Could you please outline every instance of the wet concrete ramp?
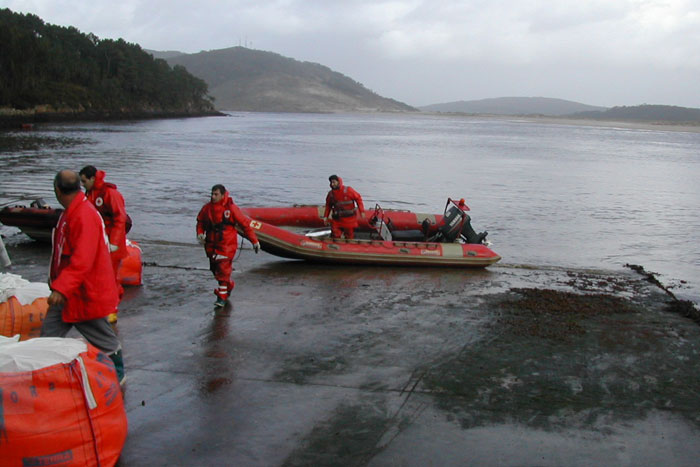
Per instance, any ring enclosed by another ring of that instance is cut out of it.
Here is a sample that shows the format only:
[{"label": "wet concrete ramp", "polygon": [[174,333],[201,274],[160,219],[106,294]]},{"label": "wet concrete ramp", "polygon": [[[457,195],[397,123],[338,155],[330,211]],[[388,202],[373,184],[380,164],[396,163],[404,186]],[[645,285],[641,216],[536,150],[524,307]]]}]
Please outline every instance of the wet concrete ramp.
[{"label": "wet concrete ramp", "polygon": [[[244,250],[237,264],[236,285],[231,306],[215,311],[214,283],[200,248],[144,243],[144,286],[127,289],[117,328],[123,344],[128,381],[125,397],[130,430],[119,465],[403,465],[695,465],[700,454],[699,375],[700,328],[661,286],[635,270],[603,271],[500,265],[476,271],[399,268],[337,267],[276,260]],[[16,270],[31,281],[45,279],[46,251],[18,246],[11,251]]]}]

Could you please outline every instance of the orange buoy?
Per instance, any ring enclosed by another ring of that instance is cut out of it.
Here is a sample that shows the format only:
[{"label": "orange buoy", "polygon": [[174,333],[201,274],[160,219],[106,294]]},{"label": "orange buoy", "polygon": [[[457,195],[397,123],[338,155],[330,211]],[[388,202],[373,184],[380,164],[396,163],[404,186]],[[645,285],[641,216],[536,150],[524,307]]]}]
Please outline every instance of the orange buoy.
[{"label": "orange buoy", "polygon": [[0,338],[0,457],[3,465],[100,465],[113,466],[118,460],[127,435],[127,420],[120,388],[112,361],[108,356],[82,340],[66,338],[38,338],[20,342],[7,338]]},{"label": "orange buoy", "polygon": [[39,337],[44,318],[48,309],[47,298],[51,291],[46,283],[32,283],[17,275],[6,273],[0,273],[0,335],[11,337],[19,334],[21,340]]},{"label": "orange buoy", "polygon": [[20,334],[20,340],[25,340],[40,336],[41,329],[48,307],[46,297],[39,297],[29,304],[23,305],[14,295],[6,301],[0,304],[0,335],[11,337]]},{"label": "orange buoy", "polygon": [[134,242],[127,239],[127,248],[128,256],[123,259],[120,266],[117,274],[117,278],[122,285],[135,286],[142,285],[142,251],[137,242]]}]

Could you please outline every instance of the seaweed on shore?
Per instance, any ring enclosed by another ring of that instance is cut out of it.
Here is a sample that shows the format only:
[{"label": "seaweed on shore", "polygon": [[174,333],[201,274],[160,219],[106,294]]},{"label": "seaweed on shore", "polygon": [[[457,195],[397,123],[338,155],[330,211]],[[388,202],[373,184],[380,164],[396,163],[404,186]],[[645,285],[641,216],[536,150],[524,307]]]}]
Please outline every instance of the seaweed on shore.
[{"label": "seaweed on shore", "polygon": [[627,300],[608,294],[599,293],[595,294],[584,294],[546,289],[530,289],[516,288],[510,290],[519,296],[502,300],[499,307],[509,311],[496,320],[496,326],[506,329],[515,336],[528,336],[567,341],[571,336],[585,334],[585,328],[580,320],[589,317],[622,313],[628,313],[636,311]]},{"label": "seaweed on shore", "polygon": [[674,300],[668,304],[666,310],[675,313],[677,313],[687,318],[693,319],[692,320],[700,325],[700,312],[694,305],[691,301],[687,300]]},{"label": "seaweed on shore", "polygon": [[640,265],[625,264],[625,266],[644,276],[647,281],[657,286],[673,299],[667,305],[666,310],[675,313],[677,313],[700,324],[700,312],[691,301],[678,299],[669,288],[663,285],[657,278],[655,273],[646,271],[644,267]]},{"label": "seaweed on shore", "polygon": [[682,338],[688,330],[681,320],[668,322],[659,318],[653,304],[603,293],[580,294],[559,290],[513,288],[491,304],[498,318],[488,324],[489,332],[482,341],[466,343],[460,351],[446,357],[426,371],[422,379],[423,391],[432,394],[450,419],[456,420],[465,429],[496,424],[514,423],[546,430],[568,427],[594,429],[616,423],[643,419],[654,410],[672,411],[700,427],[700,419],[694,410],[697,394],[694,386],[686,384],[688,376],[695,377],[697,348],[695,340]]}]

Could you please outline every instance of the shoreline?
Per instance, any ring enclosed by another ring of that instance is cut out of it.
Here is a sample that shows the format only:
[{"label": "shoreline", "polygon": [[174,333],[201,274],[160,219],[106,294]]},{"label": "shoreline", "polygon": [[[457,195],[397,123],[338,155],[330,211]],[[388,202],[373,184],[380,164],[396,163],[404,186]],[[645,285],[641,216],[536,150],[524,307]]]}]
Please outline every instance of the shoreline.
[{"label": "shoreline", "polygon": [[619,128],[658,131],[670,131],[700,133],[700,122],[649,121],[623,120],[605,120],[563,117],[538,115],[513,115],[479,114],[439,113],[422,112],[421,115],[426,115],[442,117],[459,118],[489,119],[493,120],[510,121],[517,123],[530,123],[553,124],[580,126],[595,126],[609,128]]},{"label": "shoreline", "polygon": [[[84,111],[46,112],[33,109],[29,111],[21,111],[14,109],[0,109],[0,130],[25,129],[31,129],[34,124],[64,122],[97,122],[104,121],[165,119],[176,118],[190,118],[214,116],[230,116],[229,112],[239,112],[234,110],[216,110],[195,112],[143,111]],[[400,114],[449,118],[474,119],[484,119],[517,123],[533,123],[612,128],[643,130],[700,133],[700,122],[650,121],[586,119],[561,116],[480,114],[427,112],[368,112],[372,114]],[[331,114],[344,113],[352,114],[358,112],[330,112]],[[282,113],[300,113],[298,112],[278,112]],[[259,113],[271,113],[266,110]]]},{"label": "shoreline", "polygon": [[35,124],[67,122],[100,122],[130,120],[141,120],[208,117],[213,116],[229,116],[218,110],[191,112],[183,111],[179,112],[159,111],[95,111],[73,112],[37,112],[33,110],[25,112],[0,113],[0,130],[31,130]]},{"label": "shoreline", "polygon": [[597,126],[609,128],[641,129],[646,130],[671,131],[688,132],[700,133],[700,122],[690,122],[686,123],[666,121],[650,122],[615,120],[600,120],[548,117],[523,117],[528,121],[541,123],[564,124],[582,126]]}]

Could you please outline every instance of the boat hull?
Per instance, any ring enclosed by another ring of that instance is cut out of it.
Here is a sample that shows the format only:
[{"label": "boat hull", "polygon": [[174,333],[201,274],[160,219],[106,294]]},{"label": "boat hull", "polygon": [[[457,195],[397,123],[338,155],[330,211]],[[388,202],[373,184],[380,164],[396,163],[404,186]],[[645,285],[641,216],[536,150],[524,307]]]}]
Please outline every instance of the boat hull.
[{"label": "boat hull", "polygon": [[4,207],[0,212],[0,223],[9,226],[13,226],[18,228],[29,237],[39,241],[50,241],[51,237],[52,229],[56,226],[63,209],[26,207],[22,206]]},{"label": "boat hull", "polygon": [[[50,242],[53,228],[57,225],[58,221],[63,209],[31,207],[21,206],[9,206],[0,210],[0,223],[9,226],[17,227],[24,233],[31,238],[38,241]],[[131,218],[127,214],[126,233],[130,231],[132,224]]]},{"label": "boat hull", "polygon": [[253,220],[250,225],[254,229],[263,250],[271,254],[282,257],[317,262],[340,264],[446,267],[486,267],[499,261],[501,257],[484,245],[479,244],[387,241],[379,240],[314,239],[257,220]]}]

